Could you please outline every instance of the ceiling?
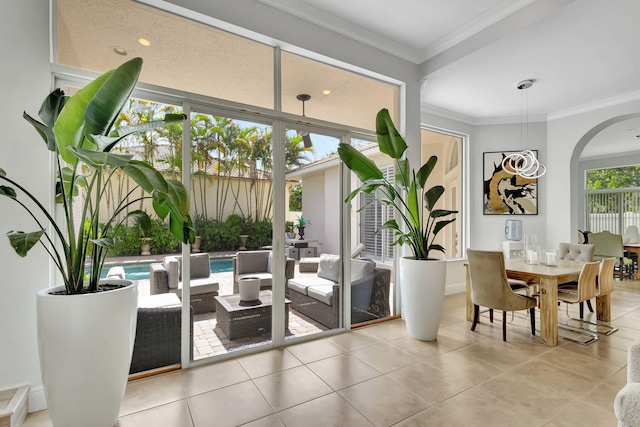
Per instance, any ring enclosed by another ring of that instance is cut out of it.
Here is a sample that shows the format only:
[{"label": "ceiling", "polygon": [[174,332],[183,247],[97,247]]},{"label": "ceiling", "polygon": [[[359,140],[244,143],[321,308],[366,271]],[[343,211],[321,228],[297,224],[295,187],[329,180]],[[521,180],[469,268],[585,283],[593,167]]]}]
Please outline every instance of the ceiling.
[{"label": "ceiling", "polygon": [[[397,2],[366,0],[258,0],[264,3],[379,48],[420,65],[425,78],[421,92],[422,110],[456,118],[473,124],[519,122],[523,111],[522,93],[516,89],[516,84],[523,79],[534,79],[534,84],[526,93],[530,121],[556,118],[627,100],[640,99],[640,57],[638,53],[640,0],[510,0],[404,0]],[[601,134],[598,138],[606,138],[606,150],[598,140],[591,142],[582,157],[638,149],[640,142],[632,129],[640,129],[640,120],[623,123]]]},{"label": "ceiling", "polygon": [[[424,79],[421,90],[421,110],[454,118],[472,124],[519,122],[523,111],[522,92],[516,89],[516,84],[523,79],[534,79],[534,85],[526,91],[529,121],[557,118],[623,101],[640,98],[640,58],[638,54],[640,0],[405,0],[393,2],[375,0],[255,0],[342,34],[417,64]],[[74,66],[95,70],[104,70],[115,67],[123,59],[112,55],[106,65],[88,64],[91,53],[97,62],[107,58],[96,46],[100,44],[110,49],[124,44],[133,49],[131,27],[138,33],[153,35],[155,44],[143,54],[132,50],[131,55],[144,55],[146,65],[146,73],[158,69],[158,84],[164,84],[174,66],[179,68],[175,75],[186,76],[185,69],[203,68],[201,59],[207,49],[200,34],[197,43],[188,43],[203,26],[190,20],[192,28],[184,32],[173,23],[160,21],[166,18],[157,13],[149,19],[139,19],[143,6],[133,2],[118,0],[57,0],[58,5],[67,5],[69,18],[60,15],[58,37],[71,47],[67,57],[80,62]],[[640,121],[619,124],[598,136],[606,138],[606,153],[634,150],[640,143],[633,129],[640,129]],[[268,61],[256,68],[256,64],[225,64],[235,73],[251,73],[264,76]],[[212,67],[226,65],[210,62],[202,75],[184,82],[185,87],[195,81],[201,90],[209,84]],[[582,156],[602,155],[601,142],[589,144]],[[203,53],[182,56],[182,62],[176,63],[174,49],[184,51],[197,48]],[[247,97],[256,95],[255,88],[227,85],[226,90],[245,91]],[[94,17],[84,10],[96,8]],[[293,109],[300,109],[292,95]],[[72,25],[81,27],[70,32]],[[104,24],[110,31],[99,29]],[[264,101],[266,107],[273,101]]]}]

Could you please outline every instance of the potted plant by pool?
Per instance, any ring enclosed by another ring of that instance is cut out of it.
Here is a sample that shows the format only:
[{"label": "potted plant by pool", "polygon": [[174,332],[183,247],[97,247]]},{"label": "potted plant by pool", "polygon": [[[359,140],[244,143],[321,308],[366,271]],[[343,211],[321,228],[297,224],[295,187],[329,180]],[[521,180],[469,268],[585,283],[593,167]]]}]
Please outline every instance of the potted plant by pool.
[{"label": "potted plant by pool", "polygon": [[[395,159],[395,184],[386,179],[377,165],[355,148],[345,143],[339,144],[338,151],[340,158],[357,176],[363,184],[347,197],[345,202],[349,202],[361,192],[374,194],[376,200],[392,208],[404,227],[401,227],[396,219],[391,219],[382,225],[381,229],[393,230],[395,238],[393,245],[409,245],[413,256],[400,258],[400,280],[402,314],[410,336],[422,340],[436,340],[443,305],[446,281],[446,261],[430,257],[432,251],[445,253],[445,248],[435,242],[436,235],[446,226],[456,220],[452,217],[457,211],[436,208],[436,204],[445,191],[443,186],[438,185],[428,188],[426,183],[437,162],[437,157],[433,156],[416,171],[410,167],[409,161],[401,158],[407,147],[406,142],[399,134],[386,108],[377,113],[376,124],[377,141],[380,151]],[[359,209],[365,209],[368,204]]]},{"label": "potted plant by pool", "polygon": [[295,227],[298,229],[299,239],[302,240],[304,239],[305,229],[305,227],[311,225],[310,221],[301,216],[300,216],[296,218]]},{"label": "potted plant by pool", "polygon": [[[141,58],[134,58],[114,70],[108,71],[69,98],[60,90],[53,91],[45,100],[39,112],[40,122],[25,113],[24,118],[33,125],[45,142],[43,146],[55,154],[57,178],[55,184],[56,201],[62,205],[56,210],[63,218],[58,218],[28,190],[0,169],[0,194],[17,203],[34,219],[36,232],[11,231],[7,234],[11,245],[19,255],[25,256],[29,250],[38,245],[48,252],[63,284],[39,292],[37,296],[38,336],[43,385],[52,422],[55,427],[111,427],[116,423],[127,380],[136,329],[137,285],[129,281],[107,279],[108,283],[99,279],[108,249],[113,245],[113,235],[127,217],[143,217],[147,214],[138,210],[127,214],[127,209],[143,199],[152,199],[155,213],[162,219],[168,218],[172,233],[182,242],[189,243],[193,237],[187,194],[183,185],[177,181],[166,179],[148,163],[132,159],[132,155],[111,153],[112,148],[127,135],[142,130],[183,121],[185,115],[167,115],[164,120],[121,130],[119,136],[111,133],[114,123],[136,84],[142,65]],[[101,200],[105,195],[105,187],[116,170],[123,171],[147,194],[120,201],[113,213],[103,224],[99,223]],[[73,208],[79,201],[80,209]]]}]

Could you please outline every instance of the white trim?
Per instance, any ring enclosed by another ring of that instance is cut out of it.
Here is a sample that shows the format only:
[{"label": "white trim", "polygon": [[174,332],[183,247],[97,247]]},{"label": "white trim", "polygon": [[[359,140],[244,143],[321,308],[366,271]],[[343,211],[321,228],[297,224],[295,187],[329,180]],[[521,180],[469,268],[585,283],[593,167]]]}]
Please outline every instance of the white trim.
[{"label": "white trim", "polygon": [[29,394],[28,411],[29,413],[36,412],[47,409],[48,408],[45,395],[43,385],[42,386],[30,388]]}]

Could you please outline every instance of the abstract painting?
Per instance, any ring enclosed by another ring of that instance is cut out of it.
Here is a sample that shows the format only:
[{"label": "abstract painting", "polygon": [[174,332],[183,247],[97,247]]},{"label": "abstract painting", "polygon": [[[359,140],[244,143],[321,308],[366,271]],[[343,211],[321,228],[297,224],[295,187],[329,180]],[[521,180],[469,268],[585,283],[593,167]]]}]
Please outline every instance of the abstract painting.
[{"label": "abstract painting", "polygon": [[[517,152],[483,152],[483,213],[489,215],[538,215],[537,198],[537,178],[527,178],[507,173],[502,166],[502,160],[508,155]],[[537,151],[533,150],[535,154],[537,158]]]}]

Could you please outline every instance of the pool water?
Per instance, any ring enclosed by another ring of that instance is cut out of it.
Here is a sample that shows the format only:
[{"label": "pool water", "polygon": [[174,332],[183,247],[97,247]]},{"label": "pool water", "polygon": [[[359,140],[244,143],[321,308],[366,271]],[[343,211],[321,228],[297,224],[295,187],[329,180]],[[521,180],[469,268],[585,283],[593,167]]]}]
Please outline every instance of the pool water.
[{"label": "pool water", "polygon": [[[126,280],[140,280],[149,279],[150,275],[150,269],[149,269],[151,262],[137,262],[135,263],[111,264],[105,264],[102,272],[101,277],[105,278],[108,272],[111,267],[120,266],[124,268]],[[210,269],[211,273],[229,272],[233,271],[232,266],[232,258],[210,258]]]}]

